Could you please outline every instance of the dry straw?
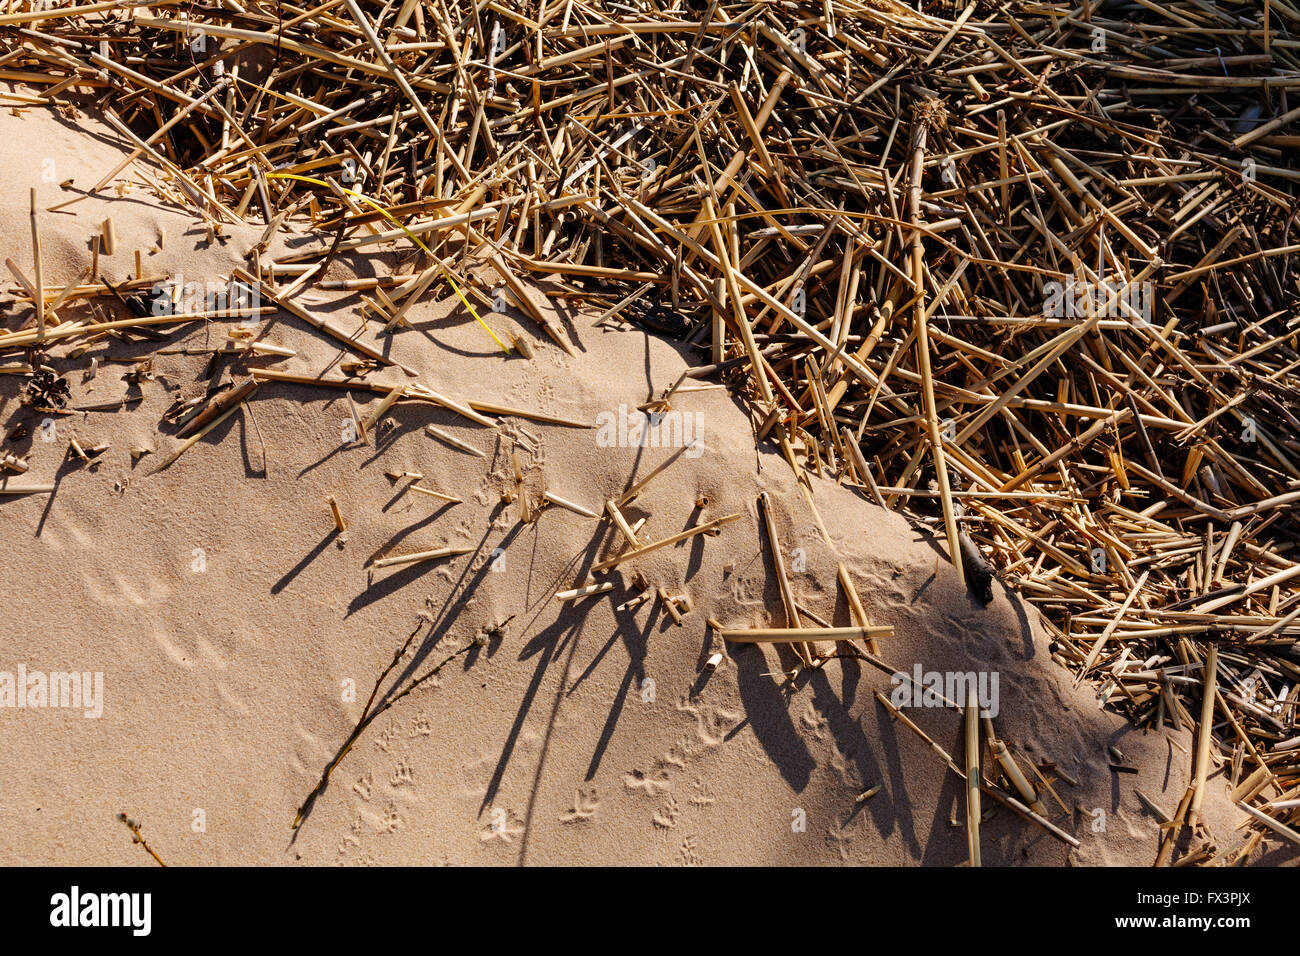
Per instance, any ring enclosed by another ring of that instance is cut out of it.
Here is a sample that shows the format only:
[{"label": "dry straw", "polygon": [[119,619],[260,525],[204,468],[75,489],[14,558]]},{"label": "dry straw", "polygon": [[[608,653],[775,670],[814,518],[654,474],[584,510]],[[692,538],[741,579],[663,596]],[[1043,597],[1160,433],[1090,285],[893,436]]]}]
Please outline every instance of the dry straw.
[{"label": "dry straw", "polygon": [[[239,276],[272,304],[373,366],[398,365],[402,321],[376,337],[315,313],[298,292],[317,282],[346,296],[372,291],[385,316],[417,324],[421,296],[487,304],[502,285],[522,314],[513,338],[564,363],[579,344],[554,304],[579,298],[601,312],[601,323],[631,322],[683,337],[703,364],[689,375],[727,384],[748,403],[758,434],[802,478],[817,472],[930,526],[956,566],[943,580],[960,588],[962,564],[977,555],[1044,615],[1055,660],[1094,681],[1102,700],[1144,728],[1199,725],[1211,755],[1242,749],[1242,776],[1263,783],[1242,801],[1291,830],[1300,808],[1280,806],[1300,775],[1297,710],[1300,567],[1294,556],[1300,476],[1295,203],[1300,56],[1294,7],[1171,0],[1131,17],[1123,6],[1046,2],[1002,9],[981,5],[716,2],[688,18],[679,5],[543,3],[525,16],[506,5],[414,0],[388,7],[362,0],[290,11],[266,0],[188,9],[164,0],[123,19],[115,2],[0,14],[23,38],[6,45],[6,64],[43,92],[4,94],[22,106],[91,94],[134,153],[121,175],[147,181],[216,231],[235,221],[316,226],[316,239],[274,259],[263,245]],[[33,305],[23,326],[0,335],[3,351],[207,316],[60,321],[52,277],[11,263],[15,295]],[[399,398],[438,404],[485,428],[504,415],[587,429],[573,414],[472,401],[414,381]],[[393,273],[358,282],[334,274],[348,252],[384,246],[406,261]],[[118,250],[110,221],[91,244],[92,277],[58,306],[107,297],[98,262]],[[257,370],[253,377],[394,394],[393,381]],[[601,561],[604,569],[719,526],[707,523]],[[256,82],[238,67],[265,54],[276,67]],[[1215,645],[1218,677],[1186,682]],[[185,52],[196,28],[207,37],[204,55]],[[1233,48],[1206,52],[1206,37],[1224,34]],[[103,54],[84,43],[88,32],[112,39]],[[162,277],[137,276],[125,291],[140,292]],[[825,530],[807,482],[800,483],[817,525]],[[652,476],[612,500],[621,509]]]}]

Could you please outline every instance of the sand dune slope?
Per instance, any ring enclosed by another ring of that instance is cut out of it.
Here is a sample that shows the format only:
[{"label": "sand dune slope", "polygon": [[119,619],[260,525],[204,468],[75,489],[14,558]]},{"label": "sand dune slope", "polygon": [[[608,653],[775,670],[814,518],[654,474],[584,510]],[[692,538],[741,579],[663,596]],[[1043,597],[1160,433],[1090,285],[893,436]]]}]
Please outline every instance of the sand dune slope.
[{"label": "sand dune slope", "polygon": [[[895,627],[879,654],[898,670],[996,672],[1000,699],[994,723],[1027,773],[1040,766],[1060,799],[1044,794],[1049,819],[1082,843],[1077,851],[1002,808],[981,826],[984,864],[1151,863],[1157,825],[1133,793],[1135,786],[1172,811],[1188,782],[1190,735],[1135,732],[1054,664],[1033,613],[1000,586],[987,609],[968,597],[932,535],[848,489],[813,479],[813,494],[833,544],[824,541],[787,465],[725,389],[680,392],[671,409],[701,439],[623,509],[643,544],[734,513],[716,536],[700,535],[595,576],[615,589],[568,604],[553,595],[591,580],[590,567],[624,546],[612,525],[552,505],[522,521],[511,455],[535,506],[545,490],[596,512],[676,450],[620,444],[594,423],[663,393],[687,366],[687,351],[637,329],[605,330],[539,288],[535,301],[565,325],[578,354],[567,357],[515,309],[485,317],[500,336],[513,331],[533,341],[534,359],[506,358],[444,288],[408,313],[412,328],[367,338],[419,373],[414,380],[389,367],[370,378],[392,384],[418,381],[457,400],[500,404],[578,423],[575,428],[498,414],[491,429],[427,402],[398,402],[363,441],[348,441],[349,393],[364,417],[382,395],[267,381],[236,414],[158,474],[146,473],[181,443],[162,413],[208,388],[209,356],[161,351],[221,344],[232,321],[160,327],[166,341],[100,338],[86,351],[56,344],[43,359],[70,383],[73,407],[140,398],[122,410],[61,415],[45,442],[41,415],[20,403],[21,376],[0,375],[0,422],[29,432],[3,449],[29,458],[28,482],[56,481],[54,495],[0,499],[1,669],[102,672],[103,716],[65,709],[0,709],[0,863],[153,864],[114,815],[128,810],[166,863],[964,864],[967,854],[960,780],[872,695],[892,692],[888,677],[857,661],[837,661],[786,685],[795,656],[783,648],[724,645],[705,619],[733,627],[784,626],[783,606],[755,500],[767,491],[798,604],[838,627],[852,623],[835,571],[845,562],[873,622]],[[262,233],[260,226],[230,228],[227,242],[211,242],[190,212],[160,203],[141,185],[41,216],[47,285],[62,286],[89,264],[88,235],[112,215],[119,249],[100,269],[113,282],[132,276],[138,247],[148,276],[226,277]],[[71,197],[56,181],[93,184],[122,154],[100,125],[35,111],[0,117],[0,160],[18,187],[0,195],[0,254],[28,269],[27,184],[38,187],[42,208]],[[384,701],[438,662],[480,641],[375,721],[341,762],[295,835],[293,815],[357,723],[372,687],[414,628],[416,636],[379,691]],[[296,356],[252,365],[311,375],[353,355],[283,311],[255,326]],[[907,715],[960,761],[960,717],[944,708],[909,708]],[[1205,807],[1219,846],[1234,845],[1236,816],[1217,773]],[[310,291],[297,301],[349,328],[359,327],[356,297]],[[617,611],[637,593],[634,576],[694,604],[676,626],[658,599]],[[469,549],[455,558],[374,570],[374,559],[443,547]],[[336,263],[332,278],[397,266],[389,255]],[[112,443],[97,468],[67,456],[71,437],[85,447]],[[31,316],[12,290],[3,299],[6,330]],[[428,435],[429,424],[482,451],[479,458]],[[407,472],[460,504],[413,493]],[[136,387],[123,377],[153,353],[152,371]],[[349,527],[338,535],[326,499],[333,496]],[[1138,774],[1114,774],[1111,745]],[[216,374],[247,374],[227,357]]]}]

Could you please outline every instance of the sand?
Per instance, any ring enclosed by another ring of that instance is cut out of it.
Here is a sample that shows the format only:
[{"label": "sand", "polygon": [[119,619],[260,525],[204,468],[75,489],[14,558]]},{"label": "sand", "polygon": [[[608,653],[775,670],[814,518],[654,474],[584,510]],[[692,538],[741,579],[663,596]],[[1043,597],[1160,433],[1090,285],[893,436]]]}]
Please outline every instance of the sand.
[{"label": "sand", "polygon": [[[494,429],[424,402],[397,403],[364,441],[344,442],[350,411],[343,391],[268,382],[235,414],[158,475],[146,473],[180,443],[162,413],[206,391],[208,357],[158,351],[220,344],[235,321],[159,327],[165,341],[98,339],[89,350],[59,343],[44,359],[70,383],[73,407],[139,396],[127,409],[60,416],[47,443],[37,415],[20,403],[21,376],[0,375],[0,417],[7,435],[22,422],[30,435],[3,448],[30,460],[24,482],[56,481],[54,494],[0,499],[0,585],[6,600],[0,670],[102,672],[105,691],[98,719],[67,708],[0,708],[0,864],[155,865],[116,816],[127,811],[166,864],[966,864],[962,782],[872,695],[893,690],[889,678],[855,660],[835,660],[790,684],[783,676],[797,661],[787,648],[725,644],[708,625],[782,627],[785,618],[755,499],[767,491],[798,603],[838,627],[852,622],[835,570],[846,563],[872,622],[894,627],[879,654],[898,670],[996,672],[1000,694],[995,726],[1027,771],[1041,765],[1060,801],[1044,792],[1049,820],[1080,841],[1077,850],[987,800],[981,834],[984,865],[1149,865],[1156,855],[1157,821],[1133,793],[1137,787],[1171,813],[1188,784],[1193,739],[1187,731],[1136,732],[1053,662],[1035,613],[998,583],[988,608],[966,595],[933,532],[873,505],[858,491],[813,478],[811,492],[831,538],[828,545],[778,450],[761,442],[739,401],[722,388],[678,393],[671,407],[702,439],[622,510],[644,543],[738,512],[721,530],[636,559],[603,576],[615,589],[566,604],[553,594],[589,582],[588,568],[622,546],[613,526],[554,506],[521,523],[510,457],[517,454],[533,502],[544,489],[596,512],[675,449],[609,446],[607,432],[500,416]],[[420,373],[415,380],[390,367],[372,380],[423,383],[456,399],[504,404],[590,425],[662,394],[699,355],[635,327],[593,328],[594,313],[536,286],[533,300],[565,327],[577,354],[565,356],[515,307],[485,317],[496,333],[530,340],[534,358],[506,357],[443,287],[408,312],[411,328],[365,338]],[[46,285],[63,285],[89,264],[88,238],[106,216],[114,219],[118,250],[100,268],[112,282],[132,276],[138,248],[147,274],[219,281],[240,265],[263,227],[230,228],[227,242],[211,242],[191,214],[157,199],[133,166],[123,188],[40,217]],[[57,182],[89,186],[121,159],[119,139],[93,118],[34,109],[0,114],[0,159],[12,187],[0,194],[0,253],[30,273],[27,186],[36,185],[42,209],[71,197]],[[483,641],[375,720],[343,760],[296,832],[293,816],[355,726],[375,682],[417,624],[417,638],[381,688],[381,699],[476,639]],[[284,311],[255,327],[297,355],[252,365],[309,375],[356,356]],[[1205,806],[1207,828],[1221,850],[1241,843],[1221,767],[1214,767]],[[962,720],[953,710],[919,707],[904,712],[960,762]],[[358,297],[309,290],[297,302],[349,328],[359,328]],[[626,610],[636,572],[669,595],[688,595],[694,606],[676,626],[657,599]],[[398,256],[340,257],[329,278],[389,273]],[[451,559],[374,570],[374,559],[446,546],[472,549]],[[13,283],[0,302],[7,331],[31,318]],[[421,485],[464,500],[454,505],[415,493],[387,473],[421,472]],[[96,468],[67,456],[72,436],[84,447],[112,443]],[[476,458],[425,433],[430,424],[485,452]],[[152,373],[135,388],[123,376],[152,353]],[[351,390],[363,417],[383,396]],[[333,496],[348,527],[338,535],[327,500]],[[1111,746],[1136,773],[1114,773]],[[284,232],[278,249],[303,241]]]}]

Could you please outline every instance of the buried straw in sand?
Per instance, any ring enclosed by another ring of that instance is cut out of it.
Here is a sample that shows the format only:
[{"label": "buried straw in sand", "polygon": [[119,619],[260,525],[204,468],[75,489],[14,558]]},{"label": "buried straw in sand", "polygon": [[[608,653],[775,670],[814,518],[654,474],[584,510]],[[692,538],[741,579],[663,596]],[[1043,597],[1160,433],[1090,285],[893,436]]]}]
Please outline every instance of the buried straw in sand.
[{"label": "buried straw in sand", "polygon": [[345,396],[348,406],[350,418],[354,426],[357,437],[362,443],[367,441],[367,433],[364,424],[350,392],[345,392]]},{"label": "buried straw in sand", "polygon": [[[846,565],[840,562],[837,569],[837,576],[849,604],[853,619],[858,626],[864,628],[871,627],[870,621],[866,613]],[[868,639],[867,644],[868,652],[874,655],[878,655],[879,651],[873,639]]]},{"label": "buried straw in sand", "polygon": [[28,470],[29,466],[27,461],[11,453],[0,453],[0,468],[6,468],[19,473],[24,473]]},{"label": "buried straw in sand", "polygon": [[671,465],[685,452],[695,445],[691,444],[678,449],[664,461],[649,472],[646,476],[635,483],[613,501],[616,506],[621,506],[630,502],[657,476]]},{"label": "buried straw in sand", "polygon": [[405,393],[407,386],[399,385],[390,391],[372,412],[367,415],[361,424],[361,434],[368,434],[381,418]]},{"label": "buried straw in sand", "polygon": [[56,486],[52,483],[28,484],[24,485],[12,484],[6,479],[0,479],[0,495],[10,495],[45,494],[54,492]]},{"label": "buried straw in sand", "polygon": [[251,377],[240,384],[221,393],[193,417],[177,433],[177,438],[186,438],[205,426],[223,413],[249,396],[258,386],[258,382]]},{"label": "buried straw in sand", "polygon": [[114,254],[116,243],[115,227],[112,218],[108,217],[102,223],[100,235],[100,248],[103,254],[110,257]]},{"label": "buried straw in sand", "polygon": [[670,597],[663,587],[657,587],[655,592],[657,596],[663,604],[667,613],[675,625],[679,627],[683,625],[683,619],[681,614],[674,599]]},{"label": "buried straw in sand", "polygon": [[45,337],[46,309],[44,300],[43,267],[40,237],[37,216],[36,187],[30,187],[30,219],[34,265],[34,303],[36,311],[38,341]]},{"label": "buried straw in sand", "polygon": [[169,467],[185,452],[242,407],[242,401],[238,401],[187,439],[174,451],[167,456],[146,474],[151,475],[157,474]]},{"label": "buried straw in sand", "polygon": [[555,593],[555,599],[562,602],[574,601],[591,595],[603,593],[614,590],[615,586],[614,582],[608,581]]},{"label": "buried straw in sand", "polygon": [[513,494],[519,503],[520,523],[527,524],[531,522],[533,514],[529,501],[522,467],[516,450],[511,449],[510,457],[515,481]]},{"label": "buried straw in sand", "polygon": [[606,504],[606,509],[611,519],[628,543],[630,547],[634,549],[641,546],[635,532],[626,520],[612,499],[607,499]]},{"label": "buried straw in sand", "polygon": [[744,643],[797,643],[821,640],[828,641],[868,640],[893,636],[892,625],[866,627],[761,628],[741,628],[719,629],[720,636],[729,641]]},{"label": "buried straw in sand", "polygon": [[469,403],[458,402],[440,393],[417,383],[409,388],[409,397],[416,398],[421,398],[453,411],[474,422],[485,427],[492,428],[496,427],[496,422],[482,414]]},{"label": "buried straw in sand", "polygon": [[546,490],[543,494],[543,499],[581,516],[596,519],[600,516],[591,510],[560,497]]},{"label": "buried straw in sand", "polygon": [[336,339],[360,354],[386,365],[394,365],[413,378],[417,374],[415,370],[389,358],[381,351],[359,340],[345,330],[324,319],[319,319],[242,268],[236,267],[232,271],[233,276],[257,290],[275,305]]},{"label": "buried straw in sand", "polygon": [[346,526],[336,500],[334,496],[329,496],[328,503],[338,532],[342,533],[346,531]]},{"label": "buried straw in sand", "polygon": [[664,539],[622,553],[616,556],[597,563],[592,566],[592,572],[603,571],[629,560],[688,539],[698,534],[715,532],[723,525],[743,517],[740,512],[706,522]]},{"label": "buried straw in sand", "polygon": [[486,458],[486,453],[463,441],[431,425],[426,425],[425,430],[428,434],[453,447],[480,458]]},{"label": "buried straw in sand", "polygon": [[[799,630],[800,621],[793,590],[786,570],[771,504],[770,497],[766,491],[758,495],[757,504],[762,517],[777,579],[788,628],[792,630]],[[813,648],[805,643],[797,643],[794,648],[805,665],[812,666],[814,657]]]},{"label": "buried straw in sand", "polygon": [[979,831],[980,815],[980,739],[978,714],[979,706],[976,688],[972,682],[967,689],[967,699],[964,710],[965,734],[966,816],[966,825],[970,866],[981,867],[981,851]]},{"label": "buried straw in sand", "polygon": [[376,568],[381,568],[462,555],[471,552],[474,548],[462,547],[448,547],[380,559],[373,562],[369,567]]},{"label": "buried straw in sand", "polygon": [[409,486],[408,490],[454,504],[463,503],[463,499],[438,492],[424,487],[418,484],[413,484]]},{"label": "buried straw in sand", "polygon": [[592,423],[577,421],[549,415],[526,409],[521,409],[496,403],[476,401],[468,401],[464,404],[474,411],[489,414],[493,414],[505,417],[520,417],[543,423],[572,428],[591,429],[596,426]]},{"label": "buried straw in sand", "polygon": [[203,438],[209,432],[222,423],[236,411],[239,405],[229,409],[201,430],[187,439],[183,444],[163,459],[146,474],[151,475],[159,473],[169,467],[186,451]]},{"label": "buried straw in sand", "polygon": [[[981,781],[977,785],[979,790],[1051,834],[1059,840],[1076,849],[1081,846],[1080,841],[1010,795],[999,789]],[[887,712],[925,742],[956,776],[965,781],[968,775],[940,745],[914,722],[881,691],[873,691],[874,697]]]}]

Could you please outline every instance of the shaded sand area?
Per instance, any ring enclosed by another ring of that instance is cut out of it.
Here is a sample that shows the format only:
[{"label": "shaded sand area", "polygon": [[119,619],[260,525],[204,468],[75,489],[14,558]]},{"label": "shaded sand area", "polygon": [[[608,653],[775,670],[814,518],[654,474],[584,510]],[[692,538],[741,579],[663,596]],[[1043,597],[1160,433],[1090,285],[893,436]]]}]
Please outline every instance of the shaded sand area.
[{"label": "shaded sand area", "polygon": [[[513,306],[484,317],[496,333],[529,339],[534,358],[506,357],[444,287],[414,307],[391,339],[372,319],[363,338],[420,374],[378,369],[370,381],[423,384],[456,401],[495,404],[575,423],[576,427],[493,413],[491,428],[429,401],[398,401],[354,442],[349,396],[363,420],[377,411],[383,394],[265,381],[236,412],[158,474],[148,473],[181,444],[164,412],[253,367],[337,378],[357,356],[285,311],[254,319],[264,341],[296,353],[250,359],[180,352],[223,345],[240,319],[159,326],[157,342],[132,335],[54,343],[42,360],[68,381],[71,408],[133,399],[123,409],[58,415],[48,442],[40,414],[21,404],[22,375],[0,375],[0,422],[28,433],[2,449],[29,460],[24,483],[54,482],[54,494],[0,499],[1,670],[102,672],[102,717],[67,709],[0,709],[0,863],[153,864],[115,815],[128,811],[167,864],[965,864],[962,783],[933,750],[875,699],[893,691],[888,677],[859,660],[836,660],[786,681],[798,658],[786,647],[725,644],[706,619],[734,628],[786,626],[782,600],[756,498],[766,491],[797,605],[836,627],[854,623],[836,568],[845,564],[872,624],[893,626],[878,654],[901,671],[997,673],[996,731],[1041,793],[1048,820],[1080,843],[1076,849],[986,798],[981,837],[984,864],[1141,864],[1154,860],[1158,825],[1135,788],[1172,813],[1187,786],[1194,746],[1187,731],[1136,732],[1055,664],[1032,611],[996,583],[989,607],[969,598],[931,531],[873,505],[860,492],[814,478],[811,491],[832,543],[827,544],[777,447],[754,441],[754,424],[729,392],[691,379],[673,396],[671,414],[700,438],[621,509],[643,544],[731,514],[730,523],[592,576],[591,567],[626,547],[614,525],[543,501],[544,491],[596,513],[678,450],[621,444],[594,423],[663,394],[697,356],[638,328],[593,326],[596,314],[538,288],[530,294],[576,345],[569,357]],[[229,228],[226,241],[211,241],[187,212],[164,205],[136,185],[40,217],[46,286],[69,283],[89,264],[89,236],[111,215],[118,244],[99,269],[113,283],[132,277],[139,248],[146,276],[224,280],[262,234],[262,227]],[[67,120],[38,109],[0,116],[0,161],[18,187],[0,196],[0,254],[30,271],[27,184],[36,185],[41,209],[71,197],[57,182],[93,183],[122,158],[112,133],[87,116]],[[448,665],[377,718],[345,756],[296,832],[293,816],[351,733],[376,682],[414,629],[415,636],[378,691],[385,702],[446,657]],[[1213,769],[1203,815],[1221,850],[1241,842],[1221,769]],[[961,762],[961,715],[938,707],[905,709],[906,716]],[[360,326],[355,295],[307,289],[294,302],[353,331]],[[338,258],[330,279],[389,272],[397,257]],[[447,559],[375,569],[374,560],[438,548],[467,549]],[[31,316],[11,285],[3,301],[6,330]],[[607,579],[613,590],[565,603],[555,592]],[[94,468],[69,451],[72,438],[84,449],[110,443]],[[690,601],[675,624],[658,592]],[[479,457],[426,432],[428,424],[483,454]],[[97,299],[109,319],[128,316],[118,303]],[[339,534],[327,500],[333,497],[347,528]],[[59,317],[96,321],[81,304]],[[522,518],[516,459],[531,514]],[[461,502],[413,492],[415,483]],[[619,610],[647,587],[651,599]]]}]

